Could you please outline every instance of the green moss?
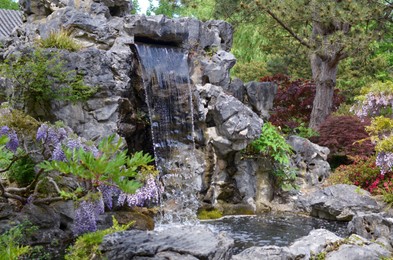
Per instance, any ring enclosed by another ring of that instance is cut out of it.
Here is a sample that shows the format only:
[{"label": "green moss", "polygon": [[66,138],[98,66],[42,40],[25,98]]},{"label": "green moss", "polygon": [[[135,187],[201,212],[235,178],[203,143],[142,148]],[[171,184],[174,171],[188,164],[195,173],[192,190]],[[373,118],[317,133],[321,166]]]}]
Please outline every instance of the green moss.
[{"label": "green moss", "polygon": [[221,218],[223,215],[224,214],[220,211],[216,209],[209,210],[203,209],[199,211],[197,215],[198,219],[202,220],[215,219]]}]

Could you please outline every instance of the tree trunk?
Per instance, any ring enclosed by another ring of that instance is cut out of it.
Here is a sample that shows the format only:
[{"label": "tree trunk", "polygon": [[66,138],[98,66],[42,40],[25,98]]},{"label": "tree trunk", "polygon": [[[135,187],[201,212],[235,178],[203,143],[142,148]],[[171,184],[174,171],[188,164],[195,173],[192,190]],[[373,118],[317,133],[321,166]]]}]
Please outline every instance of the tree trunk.
[{"label": "tree trunk", "polygon": [[309,127],[315,130],[317,130],[320,124],[329,116],[332,111],[333,107],[333,97],[334,89],[336,85],[336,78],[338,62],[334,62],[330,59],[324,60],[316,54],[312,54],[311,59],[312,75],[316,85],[316,93],[313,104]]}]

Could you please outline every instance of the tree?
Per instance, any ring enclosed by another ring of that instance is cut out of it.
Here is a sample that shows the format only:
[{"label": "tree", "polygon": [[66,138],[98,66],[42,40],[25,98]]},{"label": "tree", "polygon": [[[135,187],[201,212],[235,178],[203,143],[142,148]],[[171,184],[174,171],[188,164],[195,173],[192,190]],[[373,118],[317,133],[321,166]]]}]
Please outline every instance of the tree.
[{"label": "tree", "polygon": [[19,6],[18,3],[15,2],[11,0],[0,0],[0,9],[6,9],[15,10],[19,10]]},{"label": "tree", "polygon": [[239,3],[241,7],[250,14],[255,15],[262,11],[266,13],[283,31],[307,51],[310,61],[312,72],[312,77],[316,84],[316,94],[311,115],[310,126],[315,129],[323,122],[332,111],[333,103],[333,94],[336,83],[338,65],[343,59],[360,54],[364,55],[369,49],[369,44],[382,35],[385,24],[389,21],[393,7],[393,2],[389,1],[367,0],[359,0],[355,1],[347,0],[275,0],[256,0]]}]

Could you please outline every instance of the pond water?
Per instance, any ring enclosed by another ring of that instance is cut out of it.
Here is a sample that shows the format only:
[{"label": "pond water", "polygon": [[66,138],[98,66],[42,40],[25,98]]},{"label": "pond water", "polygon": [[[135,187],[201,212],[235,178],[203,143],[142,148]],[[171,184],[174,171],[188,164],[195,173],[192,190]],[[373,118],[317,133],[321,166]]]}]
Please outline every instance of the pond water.
[{"label": "pond water", "polygon": [[347,222],[337,222],[296,215],[280,215],[266,214],[268,215],[252,216],[241,216],[227,217],[217,220],[202,221],[201,223],[208,226],[214,231],[226,231],[235,241],[234,255],[249,247],[256,246],[276,245],[277,246],[287,246],[299,238],[308,235],[311,230],[316,229],[323,228],[335,233],[337,235],[343,237],[347,235]]}]

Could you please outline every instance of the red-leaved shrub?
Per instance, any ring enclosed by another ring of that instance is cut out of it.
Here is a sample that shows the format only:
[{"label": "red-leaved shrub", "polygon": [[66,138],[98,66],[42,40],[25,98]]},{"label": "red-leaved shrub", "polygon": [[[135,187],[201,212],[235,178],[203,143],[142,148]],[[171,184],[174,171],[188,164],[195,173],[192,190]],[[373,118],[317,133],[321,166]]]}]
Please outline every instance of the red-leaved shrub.
[{"label": "red-leaved shrub", "polygon": [[331,115],[319,126],[319,137],[311,138],[314,143],[315,141],[318,145],[329,147],[331,155],[354,156],[368,157],[374,154],[374,146],[371,142],[368,134],[365,130],[365,127],[370,124],[370,120],[362,122],[357,116],[337,116]]},{"label": "red-leaved shrub", "polygon": [[[263,77],[259,80],[262,82],[275,82],[278,86],[278,90],[274,100],[274,106],[269,120],[273,125],[278,126],[285,130],[287,128],[293,129],[297,127],[302,123],[308,124],[309,122],[316,90],[315,84],[312,81],[303,79],[291,80],[289,76],[279,74],[279,75]],[[339,95],[338,90],[335,90],[334,95],[334,110],[338,108],[338,107],[344,100],[343,96]]]}]

